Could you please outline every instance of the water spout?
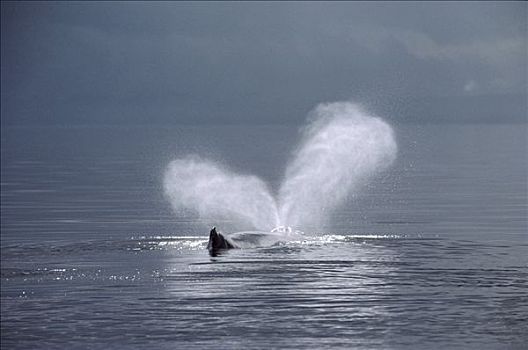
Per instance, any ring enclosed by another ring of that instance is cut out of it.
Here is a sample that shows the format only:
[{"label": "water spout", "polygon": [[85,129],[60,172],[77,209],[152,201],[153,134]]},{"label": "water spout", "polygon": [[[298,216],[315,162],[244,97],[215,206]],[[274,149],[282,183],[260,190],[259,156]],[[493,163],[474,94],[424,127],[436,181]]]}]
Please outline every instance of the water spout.
[{"label": "water spout", "polygon": [[242,226],[249,226],[255,229],[269,231],[278,227],[298,229],[308,225],[321,225],[329,214],[345,201],[348,195],[356,190],[374,175],[390,166],[396,157],[397,147],[392,128],[381,119],[370,115],[357,105],[349,102],[319,104],[310,114],[299,146],[293,153],[285,174],[277,199],[271,194],[266,184],[256,176],[236,174],[223,166],[197,156],[190,156],[170,162],[164,177],[164,190],[174,209],[192,209],[202,217],[212,220],[225,217],[236,221]]}]

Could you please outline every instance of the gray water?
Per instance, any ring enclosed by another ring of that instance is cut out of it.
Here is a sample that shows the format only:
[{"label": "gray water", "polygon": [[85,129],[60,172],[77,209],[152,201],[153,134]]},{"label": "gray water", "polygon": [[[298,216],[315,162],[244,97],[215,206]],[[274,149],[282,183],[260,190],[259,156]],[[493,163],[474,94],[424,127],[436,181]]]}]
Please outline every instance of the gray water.
[{"label": "gray water", "polygon": [[[527,125],[395,125],[399,148],[397,162],[335,212],[324,226],[307,230],[300,239],[273,246],[234,250],[212,259],[206,252],[208,226],[192,213],[174,215],[161,187],[163,171],[170,160],[194,152],[228,165],[238,172],[258,174],[277,189],[290,152],[299,138],[295,127],[249,127],[238,126],[159,128],[152,127],[2,128],[1,199],[1,344],[4,349],[40,348],[94,349],[127,348],[181,349],[195,348],[376,349],[487,349],[524,349],[528,340]],[[216,222],[220,230],[233,222]]]}]

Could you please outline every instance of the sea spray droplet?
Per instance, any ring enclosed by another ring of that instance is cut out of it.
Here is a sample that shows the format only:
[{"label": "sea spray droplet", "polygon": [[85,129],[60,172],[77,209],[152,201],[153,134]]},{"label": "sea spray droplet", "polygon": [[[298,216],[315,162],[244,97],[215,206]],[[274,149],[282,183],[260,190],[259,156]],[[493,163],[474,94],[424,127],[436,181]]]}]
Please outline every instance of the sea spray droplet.
[{"label": "sea spray droplet", "polygon": [[164,178],[164,189],[175,211],[185,208],[194,210],[211,224],[218,220],[227,219],[239,222],[242,227],[252,227],[264,230],[270,230],[278,225],[278,212],[275,200],[271,195],[265,183],[256,176],[236,174],[216,163],[196,156],[191,156],[170,162]]},{"label": "sea spray droplet", "polygon": [[286,171],[277,201],[270,193],[266,184],[256,176],[237,174],[218,164],[196,156],[191,156],[173,161],[169,165],[164,178],[164,190],[174,209],[179,210],[183,208],[195,210],[202,218],[211,223],[223,218],[239,222],[242,228],[250,226],[256,229],[269,231],[275,227],[282,225],[298,228],[320,225],[332,210],[344,202],[347,196],[375,174],[391,165],[396,156],[397,147],[391,127],[381,119],[369,115],[357,105],[349,102],[338,102],[318,105],[310,114],[309,123],[304,129],[300,146],[296,149]]},{"label": "sea spray droplet", "polygon": [[391,165],[396,156],[397,147],[391,127],[380,118],[370,116],[356,104],[345,102],[319,104],[311,113],[309,125],[304,129],[302,140],[287,167],[285,177],[279,193],[279,215],[282,223],[296,228],[309,225],[316,226],[322,223],[329,213],[343,202],[349,194],[355,190],[373,175]]}]

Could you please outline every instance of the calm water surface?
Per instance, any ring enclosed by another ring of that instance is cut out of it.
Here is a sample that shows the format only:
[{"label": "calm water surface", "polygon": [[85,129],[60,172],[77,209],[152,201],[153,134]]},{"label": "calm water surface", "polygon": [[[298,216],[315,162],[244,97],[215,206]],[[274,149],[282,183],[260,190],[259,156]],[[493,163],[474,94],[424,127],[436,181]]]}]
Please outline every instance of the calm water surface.
[{"label": "calm water surface", "polygon": [[[291,148],[297,143],[297,129],[288,127],[76,128],[2,128],[1,231],[1,348],[160,348],[246,348],[469,349],[523,349],[528,339],[527,131],[526,125],[433,125],[398,127],[399,161],[330,217],[325,227],[307,228],[299,239],[275,246],[231,251],[213,259],[205,251],[208,225],[193,215],[174,215],[161,190],[163,169],[172,158],[196,152],[230,165],[235,170],[260,175],[277,188]],[[228,221],[216,223],[222,231],[245,230]]]}]

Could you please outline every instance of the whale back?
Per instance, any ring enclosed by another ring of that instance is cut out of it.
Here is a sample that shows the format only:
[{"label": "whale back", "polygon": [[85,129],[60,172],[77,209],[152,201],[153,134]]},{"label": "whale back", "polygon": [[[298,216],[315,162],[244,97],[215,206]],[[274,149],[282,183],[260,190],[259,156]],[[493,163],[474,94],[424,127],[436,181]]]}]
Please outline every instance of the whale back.
[{"label": "whale back", "polygon": [[216,231],[216,227],[213,227],[210,232],[208,245],[207,248],[211,256],[217,256],[220,252],[224,250],[236,248],[235,245],[230,242],[221,234]]}]

